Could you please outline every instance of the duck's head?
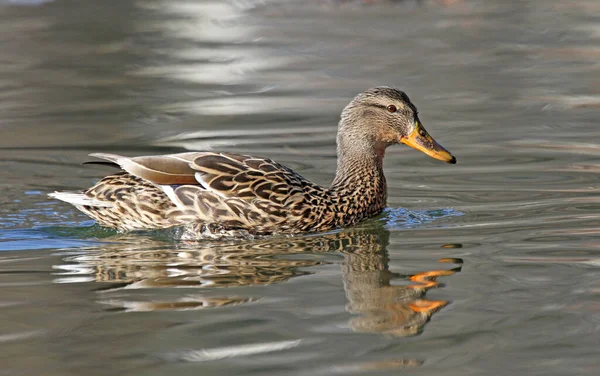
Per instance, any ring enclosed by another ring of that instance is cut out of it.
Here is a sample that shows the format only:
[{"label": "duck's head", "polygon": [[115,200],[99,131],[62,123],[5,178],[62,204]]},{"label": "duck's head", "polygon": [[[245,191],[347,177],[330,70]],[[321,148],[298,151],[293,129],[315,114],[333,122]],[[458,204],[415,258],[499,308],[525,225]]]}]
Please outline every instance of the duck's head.
[{"label": "duck's head", "polygon": [[456,158],[448,151],[434,140],[425,129],[419,119],[417,109],[404,92],[390,87],[374,87],[356,96],[346,107],[342,112],[338,135],[338,143],[340,147],[370,147],[383,151],[388,146],[395,144],[402,143],[421,151],[434,158],[452,164],[456,164]]}]

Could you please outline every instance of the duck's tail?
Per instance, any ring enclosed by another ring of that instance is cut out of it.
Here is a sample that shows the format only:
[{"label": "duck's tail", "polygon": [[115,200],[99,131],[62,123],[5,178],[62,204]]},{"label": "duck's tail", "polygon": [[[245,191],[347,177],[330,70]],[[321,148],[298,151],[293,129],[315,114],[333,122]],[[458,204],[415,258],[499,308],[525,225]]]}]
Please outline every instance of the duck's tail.
[{"label": "duck's tail", "polygon": [[78,192],[60,191],[48,194],[49,197],[63,201],[71,204],[78,207],[84,206],[101,207],[112,207],[113,205],[111,202],[103,201],[90,197],[82,193]]}]

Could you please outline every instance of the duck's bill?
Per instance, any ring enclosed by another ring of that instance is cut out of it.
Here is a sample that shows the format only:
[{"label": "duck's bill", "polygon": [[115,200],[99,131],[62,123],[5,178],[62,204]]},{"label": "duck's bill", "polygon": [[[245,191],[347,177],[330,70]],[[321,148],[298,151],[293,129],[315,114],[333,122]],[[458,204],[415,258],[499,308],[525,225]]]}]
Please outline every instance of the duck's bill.
[{"label": "duck's bill", "polygon": [[457,159],[452,154],[439,144],[432,138],[421,124],[420,122],[417,122],[414,131],[407,137],[402,137],[401,142],[434,158],[448,163],[455,164]]}]

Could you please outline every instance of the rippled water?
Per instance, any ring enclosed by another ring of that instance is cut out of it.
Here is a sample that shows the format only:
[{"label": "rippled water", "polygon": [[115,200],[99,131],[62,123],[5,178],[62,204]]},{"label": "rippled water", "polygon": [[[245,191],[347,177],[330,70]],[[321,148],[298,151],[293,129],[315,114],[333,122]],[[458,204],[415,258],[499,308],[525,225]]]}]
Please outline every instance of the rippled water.
[{"label": "rippled water", "polygon": [[[600,162],[600,64],[600,4],[596,1],[333,1],[195,1],[173,0],[125,1],[10,1],[0,1],[0,242],[0,362],[3,374],[86,375],[132,374],[275,375],[395,374],[409,372],[431,375],[597,375],[600,322]],[[357,92],[382,83],[407,90],[431,134],[458,157],[458,165],[445,165],[404,147],[390,148],[385,163],[390,207],[383,215],[348,230],[293,238],[235,242],[181,243],[167,232],[123,234],[101,229],[71,207],[45,197],[50,191],[87,187],[110,170],[80,165],[89,152],[106,151],[133,155],[166,153],[184,150],[223,150],[255,154],[276,159],[318,183],[329,184],[335,169],[335,129],[340,110]]]}]

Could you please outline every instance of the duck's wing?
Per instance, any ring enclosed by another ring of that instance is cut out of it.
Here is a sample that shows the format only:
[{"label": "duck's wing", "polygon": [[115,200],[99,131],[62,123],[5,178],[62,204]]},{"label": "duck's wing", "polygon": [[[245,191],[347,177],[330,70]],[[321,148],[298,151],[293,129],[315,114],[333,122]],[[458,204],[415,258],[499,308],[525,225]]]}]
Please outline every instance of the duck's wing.
[{"label": "duck's wing", "polygon": [[[49,196],[72,204],[78,207],[88,206],[93,207],[103,207],[107,208],[113,206],[113,200],[105,200],[106,195],[127,185],[142,185],[146,181],[152,183],[146,186],[169,187],[187,184],[199,184],[195,178],[195,170],[190,167],[190,163],[202,153],[185,153],[157,156],[147,156],[131,158],[115,154],[101,153],[89,154],[104,161],[99,161],[84,162],[88,164],[104,164],[121,168],[130,174],[141,179],[130,179],[120,176],[116,178],[104,179],[93,187],[84,191],[71,192],[67,191],[50,193]],[[144,187],[139,187],[142,192]]]},{"label": "duck's wing", "polygon": [[195,170],[189,166],[192,161],[204,153],[198,152],[183,153],[153,156],[127,157],[115,154],[101,153],[94,153],[89,155],[98,158],[114,163],[129,173],[158,185],[169,185],[198,184],[194,176]]},{"label": "duck's wing", "polygon": [[180,222],[194,221],[220,223],[227,227],[267,229],[271,226],[281,226],[283,222],[290,220],[290,216],[302,210],[306,190],[318,187],[290,169],[270,159],[228,153],[193,152],[177,154],[128,158],[112,154],[91,154],[91,155],[117,164],[126,171],[161,187],[178,209],[168,214]]},{"label": "duck's wing", "polygon": [[237,198],[248,202],[265,201],[280,205],[285,205],[291,201],[295,201],[304,192],[304,188],[313,184],[292,170],[283,165],[269,159],[228,153],[205,153],[196,157],[189,166],[196,171],[195,177],[202,187],[222,197]]},{"label": "duck's wing", "polygon": [[175,189],[174,194],[178,200],[176,204],[179,210],[173,213],[174,217],[183,222],[195,219],[200,222],[214,222],[227,229],[236,228],[249,230],[255,233],[270,233],[288,230],[297,227],[306,207],[306,195],[309,187],[318,188],[318,187],[290,169],[269,159],[226,153],[205,153],[197,156],[189,166],[196,171],[195,176],[200,186],[182,186]]},{"label": "duck's wing", "polygon": [[131,174],[160,186],[169,186],[194,185],[222,197],[231,198],[236,198],[246,201],[264,200],[278,204],[284,204],[297,195],[303,193],[304,188],[316,186],[286,166],[269,159],[229,153],[197,152],[182,153],[154,156],[126,157],[114,154],[100,153],[94,153],[89,155],[115,164]]}]

